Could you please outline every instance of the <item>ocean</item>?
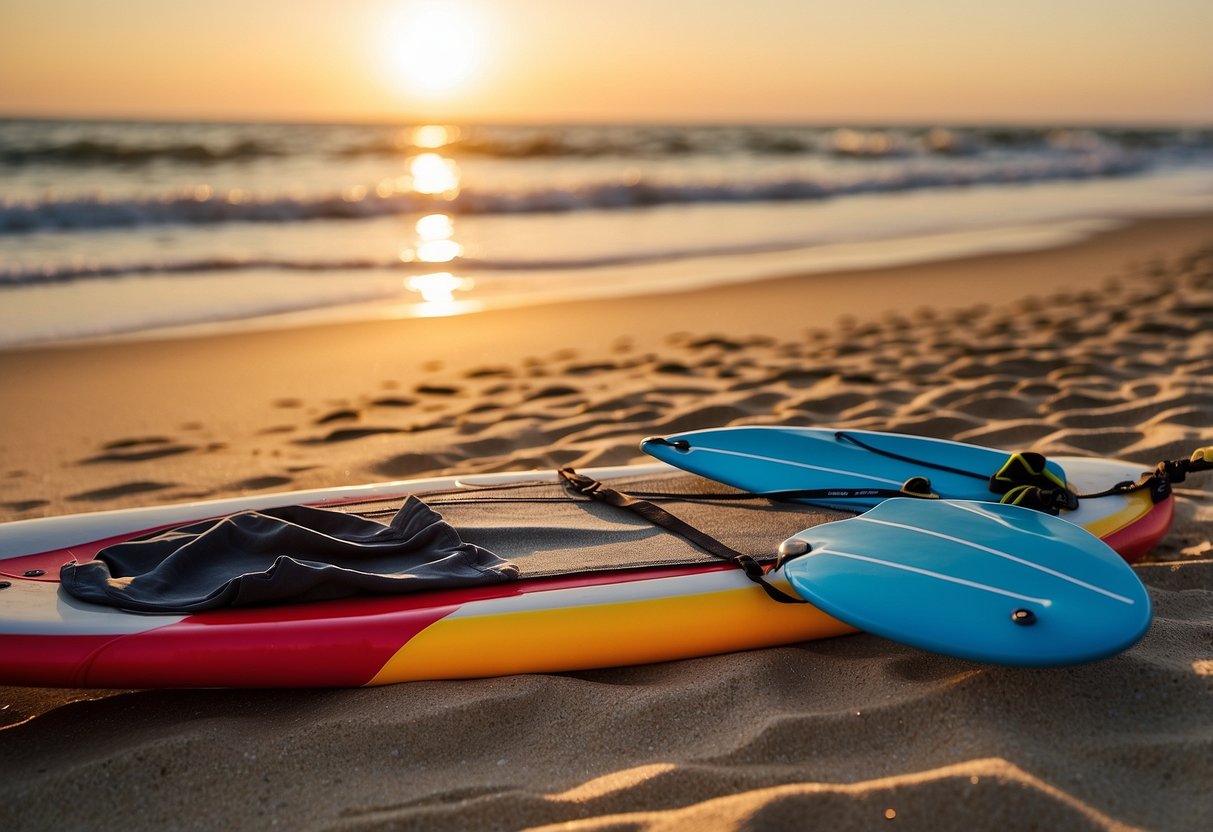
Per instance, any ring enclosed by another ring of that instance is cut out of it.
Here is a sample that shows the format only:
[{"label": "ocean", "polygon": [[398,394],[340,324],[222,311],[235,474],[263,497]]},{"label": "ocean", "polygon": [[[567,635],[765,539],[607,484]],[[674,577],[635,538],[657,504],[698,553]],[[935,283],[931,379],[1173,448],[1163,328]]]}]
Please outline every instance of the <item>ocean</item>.
[{"label": "ocean", "polygon": [[644,294],[786,274],[895,264],[976,253],[1044,248],[1076,240],[1135,218],[1213,210],[1213,129],[1038,126],[634,125],[461,126],[0,120],[0,347],[138,333],[299,324],[325,320],[443,315],[571,298]]}]

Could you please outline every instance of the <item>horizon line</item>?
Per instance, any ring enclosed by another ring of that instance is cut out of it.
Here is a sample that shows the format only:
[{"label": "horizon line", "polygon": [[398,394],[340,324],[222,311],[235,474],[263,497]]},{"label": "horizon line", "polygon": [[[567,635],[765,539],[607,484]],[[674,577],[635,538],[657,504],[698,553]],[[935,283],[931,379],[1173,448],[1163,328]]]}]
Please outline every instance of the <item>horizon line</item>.
[{"label": "horizon line", "polygon": [[432,118],[382,114],[378,115],[325,117],[304,115],[271,117],[254,117],[231,115],[199,115],[167,114],[163,115],[40,113],[0,110],[0,121],[90,122],[101,123],[191,124],[195,123],[264,125],[411,126],[430,124],[493,127],[616,126],[659,127],[732,127],[743,126],[796,127],[928,127],[989,128],[1006,127],[1157,128],[1213,129],[1213,118],[1190,117],[1171,119],[1155,117],[1080,118],[1069,121],[1044,118],[1010,117],[999,119],[972,119],[926,116],[918,118],[867,116],[860,118],[705,118],[660,119],[649,117],[599,119],[571,116],[560,119],[540,118]]}]

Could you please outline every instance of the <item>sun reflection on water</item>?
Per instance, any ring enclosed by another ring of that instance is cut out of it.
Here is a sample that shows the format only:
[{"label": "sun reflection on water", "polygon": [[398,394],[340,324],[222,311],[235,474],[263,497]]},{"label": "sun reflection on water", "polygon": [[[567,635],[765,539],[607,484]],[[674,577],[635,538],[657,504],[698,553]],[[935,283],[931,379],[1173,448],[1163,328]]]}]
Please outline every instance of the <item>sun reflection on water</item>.
[{"label": "sun reflection on water", "polygon": [[418,244],[416,251],[416,260],[427,263],[448,263],[462,254],[462,246],[453,240],[437,240],[423,241]]},{"label": "sun reflection on water", "polygon": [[420,294],[424,301],[411,311],[419,317],[440,317],[460,314],[480,308],[480,304],[470,300],[456,300],[455,292],[469,290],[473,284],[472,279],[459,277],[449,272],[437,272],[428,274],[412,276],[405,280],[405,285],[408,290]]},{"label": "sun reflection on water", "polygon": [[445,239],[453,236],[454,224],[451,217],[442,213],[433,213],[421,217],[415,224],[415,230],[422,239],[429,240]]},{"label": "sun reflection on water", "polygon": [[409,164],[410,188],[415,193],[452,199],[459,194],[460,186],[460,171],[454,161],[432,152],[426,152],[413,157]]},{"label": "sun reflection on water", "polygon": [[416,260],[427,263],[448,263],[463,255],[463,246],[453,239],[454,227],[452,219],[444,214],[437,213],[426,215],[418,220],[415,227],[419,240],[416,249]]},{"label": "sun reflection on water", "polygon": [[448,272],[438,272],[429,274],[413,276],[406,280],[406,285],[409,290],[419,293],[426,303],[449,303],[454,301],[454,292],[470,288],[471,283],[469,279],[458,277]]},{"label": "sun reflection on water", "polygon": [[[477,305],[471,301],[456,301],[456,292],[466,292],[474,286],[473,279],[458,276],[448,271],[410,276],[404,281],[406,289],[421,295],[423,302],[415,313],[428,317],[451,315],[468,311]],[[401,253],[401,260],[427,263],[448,263],[459,257],[464,249],[453,239],[454,223],[451,217],[442,213],[432,213],[419,218],[414,225],[418,240],[414,249],[407,249]]]},{"label": "sun reflection on water", "polygon": [[407,145],[413,147],[434,150],[458,141],[462,133],[460,127],[444,125],[428,124],[413,127],[406,131]]},{"label": "sun reflection on water", "polygon": [[405,262],[442,263],[450,262],[463,255],[463,246],[453,239],[454,227],[452,219],[447,214],[435,213],[424,216],[417,220],[414,227],[418,238],[415,247],[403,250],[400,255],[400,259]]}]

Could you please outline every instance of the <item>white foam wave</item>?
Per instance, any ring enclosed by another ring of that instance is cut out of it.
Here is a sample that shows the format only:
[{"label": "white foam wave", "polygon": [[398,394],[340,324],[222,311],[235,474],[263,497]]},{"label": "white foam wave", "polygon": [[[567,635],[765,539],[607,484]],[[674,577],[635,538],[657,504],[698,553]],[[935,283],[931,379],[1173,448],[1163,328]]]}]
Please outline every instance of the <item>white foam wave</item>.
[{"label": "white foam wave", "polygon": [[231,222],[286,223],[314,220],[360,219],[439,209],[456,214],[558,213],[585,210],[622,209],[675,204],[740,203],[816,200],[862,194],[1109,178],[1144,172],[1150,163],[1132,154],[1091,152],[987,163],[922,168],[903,164],[846,176],[831,174],[700,181],[666,180],[658,177],[586,182],[565,186],[515,190],[483,190],[471,185],[451,197],[360,188],[319,196],[256,196],[243,192],[213,193],[208,189],[155,197],[47,197],[35,201],[0,201],[0,233],[9,235],[51,230],[89,230],[160,225],[206,225]]}]

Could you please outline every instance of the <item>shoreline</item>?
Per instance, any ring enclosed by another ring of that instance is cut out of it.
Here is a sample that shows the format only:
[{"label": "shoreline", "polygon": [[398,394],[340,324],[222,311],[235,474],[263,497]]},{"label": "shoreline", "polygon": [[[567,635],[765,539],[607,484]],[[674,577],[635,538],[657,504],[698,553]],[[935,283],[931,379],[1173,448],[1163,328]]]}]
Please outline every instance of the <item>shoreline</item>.
[{"label": "shoreline", "polygon": [[[482,301],[455,297],[451,313],[418,311],[425,303],[410,304],[407,312],[393,312],[399,305],[388,301],[308,309],[241,318],[155,327],[99,335],[0,346],[0,354],[99,348],[130,343],[160,343],[199,339],[215,339],[351,327],[396,325],[406,321],[474,320],[485,315],[523,315],[540,308],[644,302],[651,299],[700,295],[704,293],[771,293],[772,289],[797,291],[799,298],[811,294],[825,317],[872,317],[914,304],[941,309],[1018,300],[1055,291],[1099,288],[1102,279],[1092,272],[1102,268],[1108,275],[1201,243],[1213,234],[1213,211],[1117,220],[1090,220],[1068,223],[1075,227],[1056,238],[1061,241],[1029,246],[1025,241],[994,243],[992,250],[951,249],[933,244],[943,234],[856,243],[835,243],[811,249],[775,250],[728,257],[750,261],[820,250],[829,252],[820,260],[840,262],[836,267],[819,266],[808,270],[751,263],[749,277],[709,279],[649,290],[586,289],[582,294],[535,293],[518,300]],[[838,281],[858,280],[898,299],[907,296],[906,283],[937,267],[948,272],[924,281],[930,292],[922,298],[865,309],[855,291],[846,286],[838,293]],[[1074,286],[1059,286],[1023,270],[1043,266],[1055,273],[1063,264],[1051,261],[1060,257],[1077,266]],[[983,278],[991,267],[1001,276],[1021,270],[1013,286],[998,286]],[[1043,227],[993,229],[1010,234],[1022,232],[1040,238]],[[890,255],[856,255],[856,251],[891,248]],[[980,283],[955,274],[959,271],[984,273]],[[829,296],[819,289],[826,283],[835,283]],[[977,237],[987,232],[964,232]]]},{"label": "shoreline", "polygon": [[[534,273],[522,268],[489,273],[448,263],[430,264],[429,271],[451,267],[457,274],[438,272],[435,285],[425,290],[424,273],[378,276],[375,280],[395,286],[398,294],[337,305],[320,305],[198,321],[148,325],[66,337],[0,342],[0,350],[69,347],[129,341],[157,341],[414,318],[453,317],[570,303],[635,299],[756,283],[791,276],[801,278],[1056,249],[1130,226],[1134,220],[1084,219],[1045,225],[1016,226],[815,245],[764,248],[610,263],[565,269],[545,267]],[[110,305],[141,304],[141,294],[171,292],[175,286],[153,275],[142,276],[128,286],[110,285],[104,291]],[[61,300],[67,309],[80,304],[70,299],[73,283],[40,287],[17,287],[15,292],[33,292],[21,301],[35,320],[41,309]],[[250,270],[236,278],[241,281],[276,280],[275,272]],[[1200,215],[1175,212],[1176,220]],[[437,299],[425,300],[425,291],[434,292]],[[231,291],[217,284],[215,292]],[[408,290],[399,294],[400,283]]]},{"label": "shoreline", "polygon": [[[1028,216],[1020,223],[970,227],[958,216],[954,230],[909,232],[901,236],[868,238],[872,231],[857,227],[834,241],[808,246],[788,244],[653,257],[564,268],[551,264],[480,272],[474,263],[436,263],[415,273],[396,273],[389,269],[347,272],[336,267],[317,285],[291,272],[265,268],[181,280],[152,271],[128,281],[120,276],[99,281],[15,285],[8,290],[0,351],[127,341],[153,341],[413,318],[451,317],[559,304],[638,299],[760,283],[773,279],[825,277],[837,279],[846,275],[962,260],[986,260],[1008,255],[1050,251],[1133,231],[1143,223],[1213,222],[1213,209],[1161,210],[1143,204],[1135,214],[1114,205],[1085,218],[1061,216],[1050,222]],[[648,234],[675,231],[688,224],[707,234],[713,225],[695,214],[652,214]],[[354,299],[334,304],[321,299],[339,286]],[[828,217],[808,215],[803,221],[808,229]],[[884,217],[875,204],[869,225],[879,225]],[[715,220],[729,226],[740,218],[726,215]],[[273,289],[249,294],[249,287],[263,284]],[[1013,201],[1006,208],[1007,216],[1016,216]],[[98,308],[104,310],[95,321],[89,315]],[[851,205],[851,223],[858,206]]]}]

